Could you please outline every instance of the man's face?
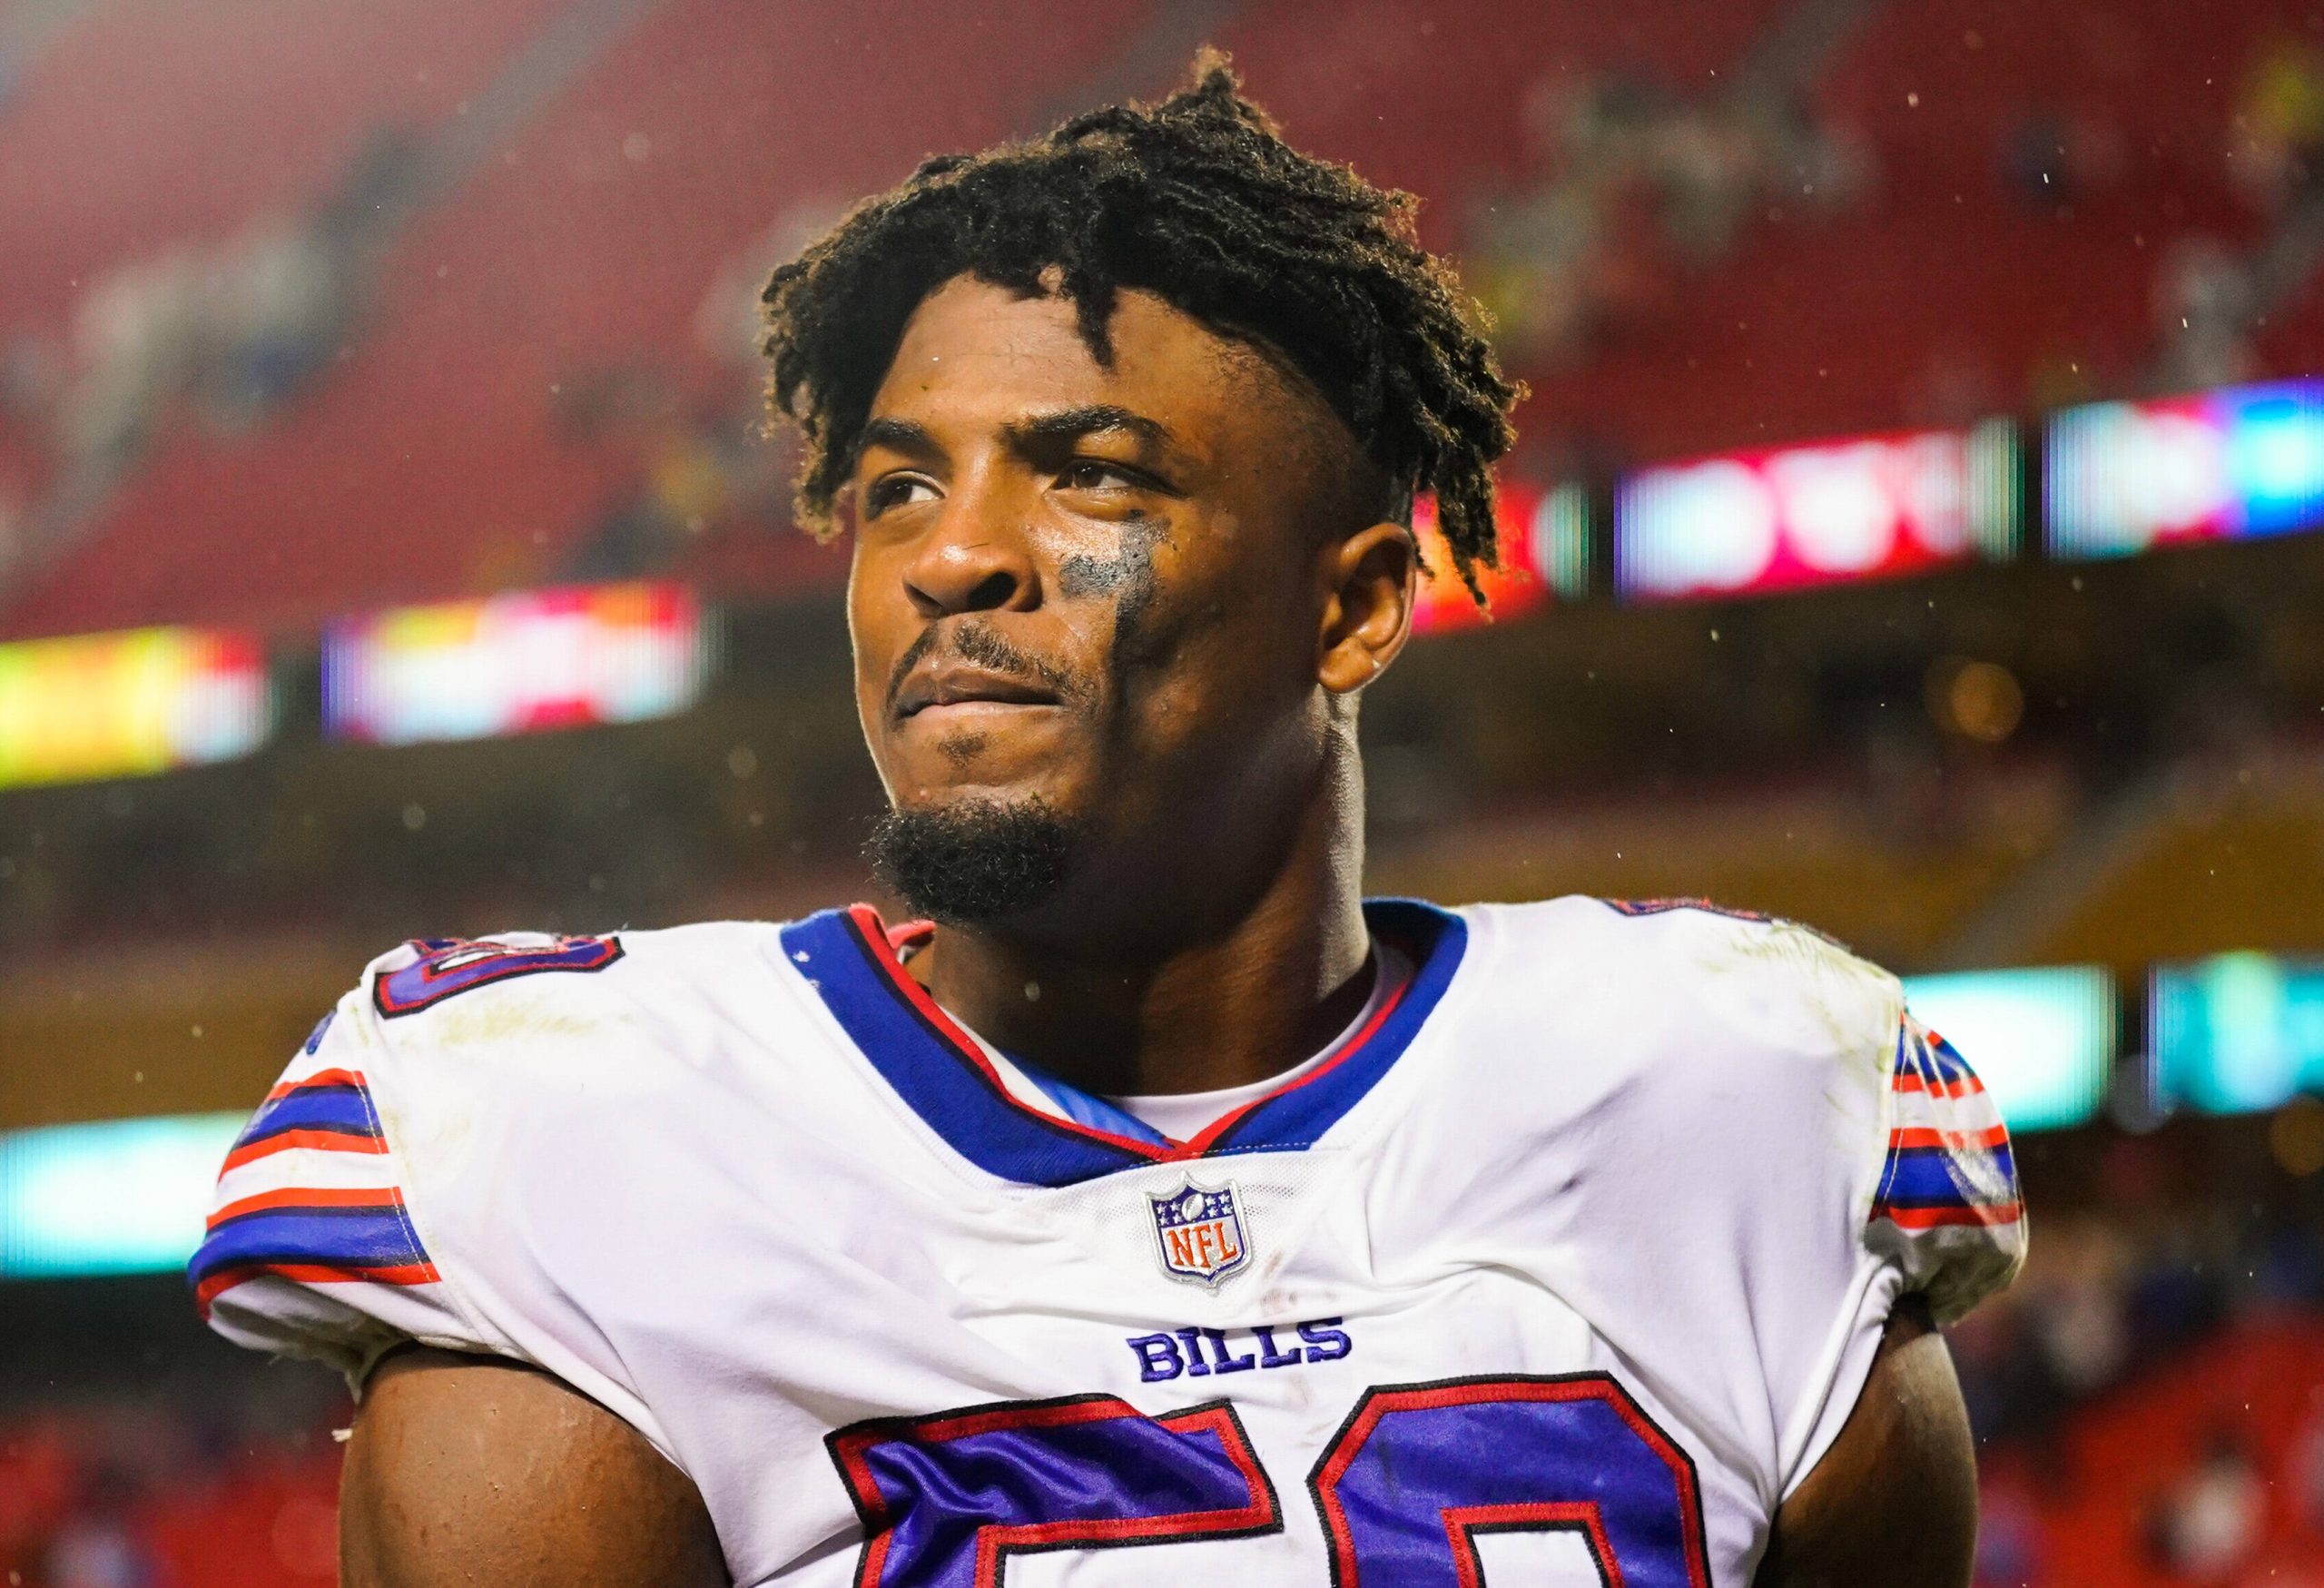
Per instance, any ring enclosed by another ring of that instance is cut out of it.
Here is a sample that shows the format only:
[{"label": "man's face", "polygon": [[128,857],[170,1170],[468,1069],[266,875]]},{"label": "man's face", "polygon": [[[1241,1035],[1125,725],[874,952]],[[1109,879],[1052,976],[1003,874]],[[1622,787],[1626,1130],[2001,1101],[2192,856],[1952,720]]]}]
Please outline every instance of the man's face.
[{"label": "man's face", "polygon": [[1322,503],[1343,493],[1316,436],[1334,420],[1313,392],[1246,347],[1221,338],[1148,293],[1123,292],[1111,325],[1114,367],[1101,369],[1078,334],[1072,304],[959,278],[930,296],[910,321],[869,416],[852,488],[855,535],[849,597],[859,710],[874,760],[899,814],[1039,809],[1076,832],[1075,878],[1118,886],[1147,868],[1198,861],[1206,843],[1228,854],[1241,828],[1276,821],[1319,762],[1326,718],[1317,672]]}]

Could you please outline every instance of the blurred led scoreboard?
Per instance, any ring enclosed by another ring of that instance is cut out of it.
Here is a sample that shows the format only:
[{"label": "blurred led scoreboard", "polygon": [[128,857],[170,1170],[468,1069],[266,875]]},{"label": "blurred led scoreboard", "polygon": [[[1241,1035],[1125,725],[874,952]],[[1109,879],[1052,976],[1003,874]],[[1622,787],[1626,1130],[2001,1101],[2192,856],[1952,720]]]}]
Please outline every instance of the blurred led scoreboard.
[{"label": "blurred led scoreboard", "polygon": [[274,705],[261,646],[254,636],[177,626],[0,644],[0,787],[144,774],[240,757],[261,746],[272,729]]},{"label": "blurred led scoreboard", "polygon": [[2118,996],[2112,977],[2100,966],[2063,966],[1927,974],[1903,979],[1907,1006],[1923,1025],[1952,1043],[1974,1070],[2011,1129],[2025,1131],[2075,1126],[2093,1119],[2103,1101],[2119,1041]]},{"label": "blurred led scoreboard", "polygon": [[2324,961],[2286,960],[2253,952],[2156,968],[2150,987],[2150,1027],[2157,1103],[2166,1110],[2182,1107],[2208,1113],[2242,1113],[2275,1109],[2302,1092],[2324,1093]]},{"label": "blurred led scoreboard", "polygon": [[184,1265],[198,1245],[219,1169],[248,1116],[228,1113],[135,1119],[41,1128],[0,1134],[0,1279],[165,1270]]},{"label": "blurred led scoreboard", "polygon": [[1905,575],[2014,555],[2018,528],[2019,464],[2014,425],[1998,419],[1966,429],[1931,429],[1721,454],[1639,470],[1618,483],[1614,522],[1614,562],[1619,595],[1635,601],[1742,596]]},{"label": "blurred led scoreboard", "polygon": [[2123,557],[2177,543],[2271,537],[2324,524],[2324,380],[2300,380],[2148,400],[2099,403],[2062,410],[2050,419],[2045,453],[2047,545],[2053,557],[2070,559]]},{"label": "blurred led scoreboard", "polygon": [[1585,488],[1571,482],[1546,491],[1516,480],[1503,480],[1495,487],[1494,512],[1499,566],[1473,570],[1489,607],[1481,610],[1456,570],[1438,524],[1434,499],[1424,495],[1414,503],[1413,526],[1425,565],[1413,613],[1413,629],[1415,634],[1437,633],[1526,615],[1552,603],[1575,599],[1585,594],[1588,565],[1588,499]]},{"label": "blurred led scoreboard", "polygon": [[712,660],[711,627],[694,594],[675,584],[633,583],[517,592],[488,598],[392,609],[332,625],[324,636],[325,732],[334,737],[383,745],[470,739],[594,724],[626,723],[670,715],[689,707],[701,694]]},{"label": "blurred led scoreboard", "polygon": [[[2014,557],[2018,548],[2023,484],[2017,425],[1996,419],[1969,428],[1910,430],[1729,452],[1640,469],[1614,480],[1610,536],[1595,519],[1592,488],[1570,480],[1549,489],[1511,477],[1494,488],[1500,567],[1475,570],[1490,610],[1481,612],[1455,570],[1427,497],[1415,503],[1413,525],[1427,565],[1413,615],[1415,633],[1438,634],[1590,597],[1594,567],[1610,561],[1616,598],[1639,603],[1743,597],[1905,576]],[[716,660],[714,615],[683,585],[642,581],[527,591],[385,610],[330,623],[322,635],[323,731],[336,740],[383,745],[479,738],[675,715],[699,700]],[[2044,430],[2041,523],[2049,557],[2069,560],[2120,557],[2183,543],[2260,538],[2324,527],[2324,380],[2298,379],[2161,399],[2083,405],[2053,413]],[[261,747],[278,726],[269,658],[257,635],[184,627],[0,643],[0,788],[130,776],[232,759]]]}]

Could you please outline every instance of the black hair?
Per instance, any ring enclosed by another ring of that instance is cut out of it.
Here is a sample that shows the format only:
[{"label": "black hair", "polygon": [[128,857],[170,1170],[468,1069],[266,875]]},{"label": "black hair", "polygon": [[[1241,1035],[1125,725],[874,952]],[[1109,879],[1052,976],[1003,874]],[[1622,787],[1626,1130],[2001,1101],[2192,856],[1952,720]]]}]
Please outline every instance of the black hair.
[{"label": "black hair", "polygon": [[1315,386],[1388,484],[1393,513],[1407,515],[1413,492],[1431,491],[1455,570],[1482,602],[1474,566],[1496,566],[1491,467],[1514,439],[1508,412],[1523,393],[1500,372],[1478,308],[1445,264],[1417,243],[1412,195],[1374,187],[1348,168],[1300,154],[1241,91],[1223,55],[1205,51],[1191,86],[1157,104],[1107,106],[1072,118],[1044,137],[927,161],[901,186],[865,201],[798,258],[777,268],[765,290],[771,409],[799,425],[805,443],[795,503],[803,525],[828,534],[872,401],[913,311],[941,284],[963,274],[1031,296],[1053,288],[1074,305],[1081,337],[1102,367],[1111,365],[1109,322],[1118,290],[1147,290],[1220,334],[1274,349]]}]

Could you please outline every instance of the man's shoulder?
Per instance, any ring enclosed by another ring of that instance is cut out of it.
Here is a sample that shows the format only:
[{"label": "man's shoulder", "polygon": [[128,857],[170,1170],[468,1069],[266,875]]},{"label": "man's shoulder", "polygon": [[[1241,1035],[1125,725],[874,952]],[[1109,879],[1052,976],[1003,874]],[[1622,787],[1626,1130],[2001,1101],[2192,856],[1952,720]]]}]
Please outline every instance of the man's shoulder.
[{"label": "man's shoulder", "polygon": [[1778,917],[1696,899],[1619,900],[1571,895],[1538,902],[1472,905],[1460,910],[1486,950],[1484,1002],[1512,1016],[1631,1040],[1620,1044],[1666,1063],[1756,1052],[1817,1057],[1885,1055],[1896,1032],[1904,1001],[1896,977],[1815,929]]},{"label": "man's shoulder", "polygon": [[405,1162],[441,1218],[486,1218],[489,1204],[521,1181],[529,1198],[576,1195],[566,1177],[614,1150],[639,1174],[659,1173],[708,1134],[737,1130],[765,1139],[789,1118],[843,1114],[854,1092],[818,1025],[812,998],[783,956],[781,922],[717,922],[656,929],[576,934],[527,932],[407,942],[375,960],[299,1059],[283,1084],[302,1087],[319,1077],[356,1088],[382,1142]]},{"label": "man's shoulder", "polygon": [[385,1021],[416,1021],[413,1031],[427,1029],[455,1010],[534,1008],[625,1001],[645,996],[663,997],[691,984],[708,991],[729,982],[738,971],[762,972],[777,963],[780,923],[724,920],[655,929],[620,929],[591,934],[512,930],[473,938],[446,937],[411,939],[375,957],[364,969],[358,990],[371,1013]]},{"label": "man's shoulder", "polygon": [[743,1049],[762,1067],[807,1045],[808,1031],[782,952],[782,923],[730,921],[587,933],[511,931],[476,938],[413,939],[375,958],[333,1012],[327,1041],[332,1050],[414,1106],[423,1096],[569,1094],[576,1102],[603,1102],[671,1085],[689,1088],[738,1062]]},{"label": "man's shoulder", "polygon": [[844,1112],[849,1094],[806,1019],[799,980],[785,969],[776,923],[733,922],[586,933],[519,932],[409,941],[377,957],[303,1043],[227,1157],[209,1236],[192,1267],[198,1295],[222,1329],[241,1343],[361,1366],[398,1338],[543,1363],[616,1410],[635,1403],[616,1374],[580,1356],[610,1293],[663,1261],[671,1207],[729,1232],[753,1217],[759,1199],[736,1196],[740,1183],[795,1196],[810,1131]]}]

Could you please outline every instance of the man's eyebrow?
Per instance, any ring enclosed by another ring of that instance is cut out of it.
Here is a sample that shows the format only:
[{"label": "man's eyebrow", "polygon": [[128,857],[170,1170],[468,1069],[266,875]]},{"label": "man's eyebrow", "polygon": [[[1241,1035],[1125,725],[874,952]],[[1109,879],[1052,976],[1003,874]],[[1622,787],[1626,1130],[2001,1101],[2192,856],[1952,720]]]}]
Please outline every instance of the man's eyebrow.
[{"label": "man's eyebrow", "polygon": [[1111,430],[1128,431],[1152,447],[1177,450],[1177,439],[1168,428],[1157,420],[1116,404],[1097,404],[1056,410],[1016,420],[1004,427],[1004,433],[1021,449],[1042,443],[1075,440],[1088,435]]},{"label": "man's eyebrow", "polygon": [[931,433],[917,422],[883,416],[871,419],[864,425],[858,438],[855,449],[858,457],[873,447],[881,447],[910,456],[926,458],[940,454],[941,449]]}]

